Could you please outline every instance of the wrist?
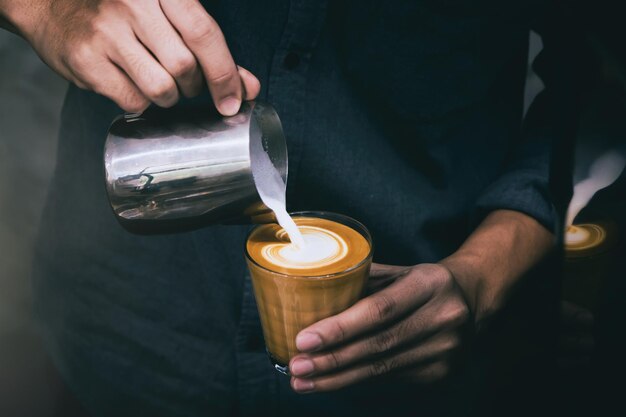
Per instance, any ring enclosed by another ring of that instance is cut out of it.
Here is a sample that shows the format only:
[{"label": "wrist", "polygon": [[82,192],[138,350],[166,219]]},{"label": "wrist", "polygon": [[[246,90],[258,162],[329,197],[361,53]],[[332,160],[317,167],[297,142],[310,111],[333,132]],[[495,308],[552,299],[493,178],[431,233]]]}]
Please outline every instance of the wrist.
[{"label": "wrist", "polygon": [[450,272],[461,291],[470,310],[476,328],[479,329],[486,318],[490,316],[501,307],[501,301],[498,292],[494,286],[490,285],[489,281],[481,270],[481,265],[484,264],[478,256],[471,254],[461,252],[457,252],[439,262],[442,265]]},{"label": "wrist", "polygon": [[553,247],[554,236],[535,220],[522,213],[506,210],[497,210],[490,214],[455,253],[439,262],[449,269],[461,289],[474,316],[476,327],[480,327],[492,316],[502,308],[517,284],[533,266],[537,264]]}]

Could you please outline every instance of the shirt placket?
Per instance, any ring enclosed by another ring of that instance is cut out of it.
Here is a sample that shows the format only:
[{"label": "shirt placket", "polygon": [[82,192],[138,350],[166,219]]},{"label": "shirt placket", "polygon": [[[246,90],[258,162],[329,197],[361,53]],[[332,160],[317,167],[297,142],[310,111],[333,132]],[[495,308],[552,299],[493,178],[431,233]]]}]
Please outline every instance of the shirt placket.
[{"label": "shirt placket", "polygon": [[[272,60],[270,74],[267,83],[267,101],[275,106],[280,116],[287,139],[289,156],[289,177],[287,195],[293,195],[302,151],[302,135],[298,134],[299,120],[306,118],[306,79],[312,54],[325,22],[327,1],[291,1],[284,30]],[[285,383],[287,377],[280,375],[274,370],[265,354],[260,322],[249,275],[246,273],[240,323],[236,340],[238,396],[238,413],[242,416],[281,415],[278,394],[278,384]]]},{"label": "shirt placket", "polygon": [[278,109],[285,132],[288,145],[289,168],[287,190],[287,204],[292,200],[289,196],[294,196],[303,146],[302,142],[303,136],[299,130],[302,126],[301,121],[307,118],[306,98],[307,90],[307,78],[312,56],[326,20],[327,6],[327,1],[300,0],[291,2],[287,22],[282,36],[273,58],[268,84],[267,99]]}]

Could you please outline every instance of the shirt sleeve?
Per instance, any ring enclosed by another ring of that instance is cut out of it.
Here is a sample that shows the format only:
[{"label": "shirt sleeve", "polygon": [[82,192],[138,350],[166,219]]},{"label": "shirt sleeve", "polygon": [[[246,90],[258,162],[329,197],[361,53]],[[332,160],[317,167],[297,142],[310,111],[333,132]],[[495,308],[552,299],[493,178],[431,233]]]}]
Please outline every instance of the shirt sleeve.
[{"label": "shirt sleeve", "polygon": [[534,99],[524,119],[521,138],[514,146],[502,174],[481,194],[476,202],[473,218],[475,225],[489,212],[498,209],[508,209],[522,212],[534,218],[541,224],[555,233],[562,228],[561,221],[571,193],[571,147],[575,135],[587,64],[583,58],[582,36],[573,19],[559,11],[552,10],[545,14],[534,28],[541,37],[543,44],[543,49],[533,63],[533,69],[546,86]]}]

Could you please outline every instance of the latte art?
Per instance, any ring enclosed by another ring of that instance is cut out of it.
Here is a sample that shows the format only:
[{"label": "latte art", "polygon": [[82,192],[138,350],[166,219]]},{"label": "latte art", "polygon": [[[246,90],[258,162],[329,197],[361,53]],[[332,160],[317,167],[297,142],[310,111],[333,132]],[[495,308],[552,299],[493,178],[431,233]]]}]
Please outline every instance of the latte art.
[{"label": "latte art", "polygon": [[568,226],[565,237],[566,249],[570,251],[582,251],[591,249],[603,243],[606,237],[606,232],[601,226],[594,224],[581,224],[579,225]]},{"label": "latte art", "polygon": [[[299,229],[302,235],[305,245],[303,246],[298,246],[292,243],[279,243],[269,244],[262,249],[262,255],[268,262],[281,267],[288,268],[307,269],[313,267],[323,267],[339,261],[347,255],[348,251],[348,247],[346,241],[336,233],[314,226],[301,226]],[[286,231],[280,230],[277,236],[279,240],[285,240]]]},{"label": "latte art", "polygon": [[589,239],[591,234],[587,228],[580,227],[574,226],[569,226],[567,229],[565,240],[566,245],[571,246],[580,245],[584,245]]},{"label": "latte art", "polygon": [[248,255],[261,266],[275,272],[299,276],[321,276],[349,270],[365,260],[370,254],[371,246],[365,237],[357,231],[343,224],[327,219],[308,217],[293,217],[294,222],[302,236],[304,245],[292,243],[286,230],[276,224],[270,224],[259,226],[250,234],[247,244]]}]

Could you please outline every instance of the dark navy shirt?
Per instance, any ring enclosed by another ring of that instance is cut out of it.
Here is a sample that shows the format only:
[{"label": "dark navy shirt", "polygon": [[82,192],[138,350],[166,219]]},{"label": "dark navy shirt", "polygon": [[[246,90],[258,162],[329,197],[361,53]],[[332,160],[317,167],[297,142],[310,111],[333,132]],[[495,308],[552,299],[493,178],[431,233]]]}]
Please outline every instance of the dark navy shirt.
[{"label": "dark navy shirt", "polygon": [[[455,251],[485,214],[500,207],[525,212],[552,230],[556,222],[548,185],[551,142],[560,138],[568,104],[567,73],[550,64],[565,54],[557,39],[544,32],[544,61],[538,67],[547,87],[530,110],[526,125],[521,122],[529,29],[543,20],[549,1],[443,0],[371,1],[205,1],[208,10],[221,26],[236,62],[254,73],[262,83],[261,98],[275,106],[282,120],[289,148],[288,206],[290,210],[328,210],[352,216],[369,226],[376,246],[374,261],[400,265],[435,262]],[[104,193],[103,145],[109,123],[121,111],[110,100],[71,86],[63,110],[57,166],[41,228],[34,273],[36,305],[46,343],[65,380],[94,416],[345,415],[469,414],[484,393],[482,368],[475,361],[442,391],[389,379],[363,384],[333,393],[298,396],[289,389],[289,381],[269,367],[242,252],[247,226],[214,226],[191,232],[162,236],[137,236],[126,232],[115,220]],[[194,106],[211,101],[207,95],[179,105]]]}]

